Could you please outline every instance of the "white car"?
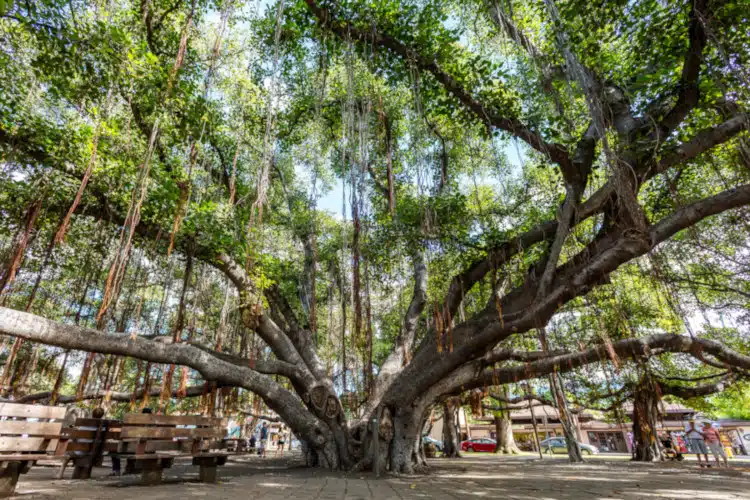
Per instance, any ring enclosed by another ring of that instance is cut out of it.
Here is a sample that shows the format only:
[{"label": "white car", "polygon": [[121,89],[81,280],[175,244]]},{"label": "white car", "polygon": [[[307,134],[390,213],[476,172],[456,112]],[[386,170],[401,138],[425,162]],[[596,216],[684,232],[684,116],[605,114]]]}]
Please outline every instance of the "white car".
[{"label": "white car", "polygon": [[[552,454],[567,454],[567,444],[565,438],[549,438],[540,443],[543,451]],[[579,446],[583,455],[594,455],[599,453],[598,447],[578,442]]]}]

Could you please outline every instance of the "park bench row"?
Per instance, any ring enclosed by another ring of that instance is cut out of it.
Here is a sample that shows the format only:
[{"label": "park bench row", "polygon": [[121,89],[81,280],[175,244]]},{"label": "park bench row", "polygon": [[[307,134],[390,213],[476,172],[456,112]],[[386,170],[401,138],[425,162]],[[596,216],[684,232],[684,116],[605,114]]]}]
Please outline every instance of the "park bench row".
[{"label": "park bench row", "polygon": [[200,481],[215,482],[217,478],[217,467],[225,464],[228,454],[224,451],[214,451],[223,446],[225,424],[223,419],[199,416],[172,416],[149,414],[126,414],[122,421],[90,418],[78,418],[72,427],[62,429],[65,407],[0,403],[0,498],[12,496],[20,474],[28,472],[35,462],[41,460],[61,461],[58,477],[62,477],[67,464],[71,461],[74,468],[73,479],[89,479],[93,467],[100,464],[105,453],[109,454],[113,460],[125,461],[125,473],[141,473],[143,484],[157,484],[161,482],[164,469],[172,466],[176,457],[192,457],[192,464],[200,467]]}]

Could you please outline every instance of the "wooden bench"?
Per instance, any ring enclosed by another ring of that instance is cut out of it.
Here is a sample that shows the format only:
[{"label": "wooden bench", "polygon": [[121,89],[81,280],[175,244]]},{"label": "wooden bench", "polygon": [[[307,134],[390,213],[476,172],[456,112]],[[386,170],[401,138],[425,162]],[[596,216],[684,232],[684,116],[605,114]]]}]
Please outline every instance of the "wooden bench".
[{"label": "wooden bench", "polygon": [[92,418],[78,418],[72,427],[62,429],[61,434],[62,438],[66,440],[65,453],[65,458],[58,472],[58,479],[62,478],[67,465],[71,460],[74,464],[73,479],[90,479],[93,467],[101,464],[104,454],[118,452],[118,443],[122,422],[117,420],[111,420]]},{"label": "wooden bench", "polygon": [[217,482],[217,467],[226,463],[228,453],[210,450],[217,448],[224,436],[225,423],[223,419],[198,416],[169,416],[149,414],[128,414],[123,418],[118,452],[113,455],[127,461],[126,472],[142,472],[142,484],[157,484],[161,482],[164,468],[170,468],[177,457],[192,457],[192,464],[200,466],[200,480],[204,482]]},{"label": "wooden bench", "polygon": [[62,421],[66,413],[65,408],[36,405],[27,405],[11,403],[0,403],[0,497],[4,498],[13,495],[20,474],[26,474],[37,460],[64,460],[65,439],[61,440]]},{"label": "wooden bench", "polygon": [[242,438],[224,438],[223,441],[222,448],[229,452],[237,453],[238,454],[251,453],[252,449],[249,448],[247,444],[247,440]]}]

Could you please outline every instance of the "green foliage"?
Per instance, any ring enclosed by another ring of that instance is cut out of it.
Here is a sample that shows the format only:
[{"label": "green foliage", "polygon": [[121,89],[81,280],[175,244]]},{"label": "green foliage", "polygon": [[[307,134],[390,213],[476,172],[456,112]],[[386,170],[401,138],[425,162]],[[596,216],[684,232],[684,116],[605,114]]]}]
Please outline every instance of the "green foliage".
[{"label": "green foliage", "polygon": [[[177,301],[188,253],[199,262],[187,289],[188,326],[181,333],[213,346],[222,338],[228,351],[257,359],[271,356],[266,346],[240,323],[238,298],[216,268],[218,255],[227,256],[246,269],[257,291],[276,285],[304,327],[311,326],[311,290],[317,307],[315,343],[330,373],[340,375],[345,348],[350,372],[362,368],[362,338],[355,339],[351,298],[357,293],[370,304],[374,365],[383,362],[401,331],[414,286],[412,257],[423,254],[428,270],[428,306],[418,322],[417,337],[428,335],[435,303],[440,304],[454,276],[527,231],[555,218],[566,193],[560,169],[546,156],[488,125],[488,115],[526,126],[543,140],[572,148],[592,121],[580,82],[563,79],[562,35],[574,55],[604,82],[624,92],[636,120],[657,120],[663,111],[647,109],[648,103],[675,104],[688,42],[689,1],[559,2],[560,16],[552,16],[545,2],[499,2],[539,54],[501,33],[486,2],[397,0],[319,2],[336,17],[322,27],[305,2],[285,2],[276,45],[278,2],[259,8],[248,2],[180,2],[161,0],[107,4],[76,1],[0,2],[0,264],[6,266],[30,205],[42,197],[45,205],[6,304],[24,310],[38,275],[44,279],[31,311],[52,319],[94,326],[107,276],[144,163],[150,165],[145,198],[119,301],[104,328],[135,333],[170,334],[177,324]],[[748,285],[746,213],[725,213],[680,234],[653,254],[602,278],[602,286],[569,303],[554,319],[549,333],[555,347],[573,349],[659,332],[695,334],[720,340],[747,353]],[[676,130],[662,139],[649,161],[655,163],[683,142],[727,118],[726,102],[746,110],[748,84],[739,68],[746,67],[750,43],[742,2],[723,2],[712,14],[697,105]],[[655,222],[687,204],[748,181],[746,133],[644,183],[638,195],[648,222]],[[572,395],[593,397],[637,379],[647,368],[663,376],[702,376],[713,372],[677,355],[633,367],[602,360],[607,373],[579,370],[566,380]],[[485,309],[497,285],[520,286],[548,254],[548,243],[527,246],[466,291],[460,315],[468,317]],[[560,266],[574,258],[599,236],[608,219],[601,215],[579,223],[564,243]],[[97,160],[66,239],[47,262],[46,249],[78,190],[97,142]],[[747,388],[742,386],[704,402],[719,414],[747,415]],[[585,198],[609,180],[611,166],[598,146]],[[620,156],[654,146],[650,137],[636,137],[627,145],[612,133],[611,148]],[[536,350],[536,332],[508,339],[508,346]],[[354,291],[354,234],[358,234],[362,287]],[[135,364],[128,362],[121,386],[138,387]],[[33,390],[50,389],[51,372],[32,380]],[[174,72],[183,32],[188,35],[182,65]],[[60,352],[48,348],[41,357],[56,366]],[[257,207],[258,188],[267,184],[267,204]],[[177,227],[175,254],[166,256],[172,229]],[[396,207],[388,210],[389,168]],[[350,38],[330,31],[347,23]],[[364,377],[352,373],[353,387],[360,391]],[[195,410],[195,403],[181,403],[172,409]],[[229,21],[217,45],[222,15]]]}]

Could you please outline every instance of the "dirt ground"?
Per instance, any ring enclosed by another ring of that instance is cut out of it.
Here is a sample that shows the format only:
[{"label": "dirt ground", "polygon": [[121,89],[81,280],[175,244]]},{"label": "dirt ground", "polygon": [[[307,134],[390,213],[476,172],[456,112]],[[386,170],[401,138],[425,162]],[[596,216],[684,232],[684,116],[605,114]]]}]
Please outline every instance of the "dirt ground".
[{"label": "dirt ground", "polygon": [[638,464],[600,456],[581,465],[570,465],[562,458],[546,458],[541,462],[531,456],[505,457],[488,454],[476,454],[453,460],[437,459],[430,461],[430,471],[423,475],[375,478],[370,473],[354,474],[335,473],[302,467],[298,456],[260,458],[256,456],[234,456],[220,471],[220,482],[215,484],[198,483],[198,468],[191,465],[189,460],[176,462],[174,467],[165,471],[165,483],[158,486],[139,486],[139,476],[107,477],[108,468],[96,468],[92,480],[71,480],[71,468],[63,480],[54,480],[55,468],[38,465],[20,479],[15,498],[30,500],[43,499],[178,499],[201,498],[266,500],[345,499],[456,499],[479,498],[538,499],[702,499],[711,500],[750,499],[750,463],[734,462],[731,470],[708,469],[700,470],[695,463]]}]

